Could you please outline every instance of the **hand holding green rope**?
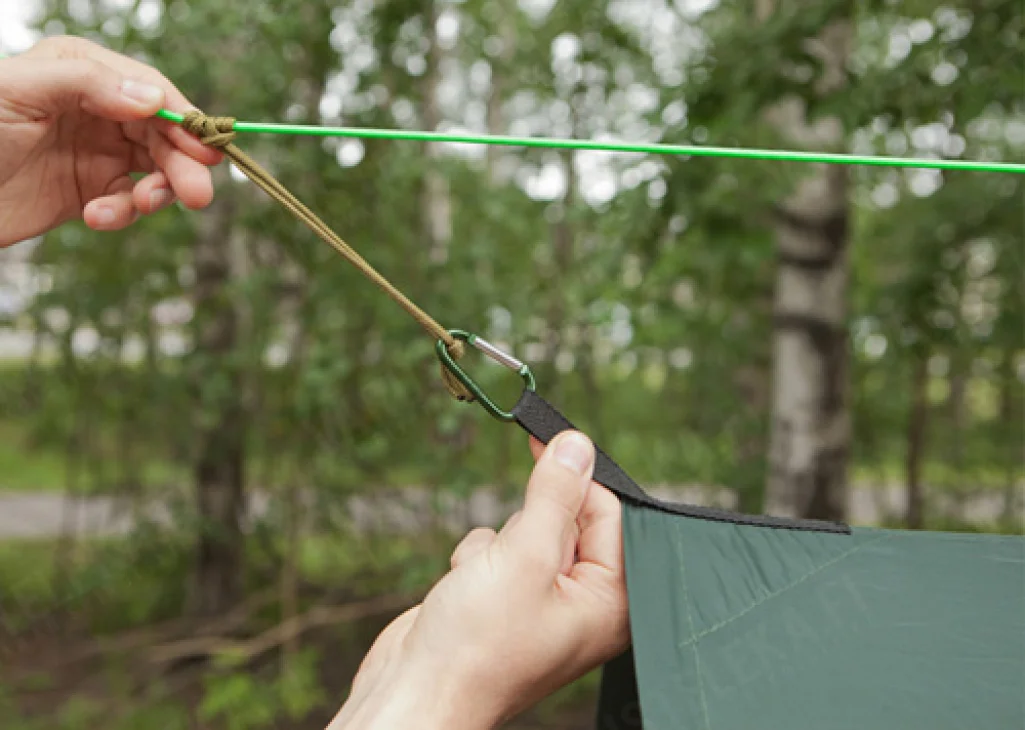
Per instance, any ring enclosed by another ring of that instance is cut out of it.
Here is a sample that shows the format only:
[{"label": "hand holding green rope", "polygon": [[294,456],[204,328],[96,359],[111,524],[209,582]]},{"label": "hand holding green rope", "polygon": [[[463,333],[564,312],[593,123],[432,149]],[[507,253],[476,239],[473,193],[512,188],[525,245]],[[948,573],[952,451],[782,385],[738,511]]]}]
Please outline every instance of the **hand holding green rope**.
[{"label": "hand holding green rope", "polygon": [[[243,122],[235,122],[232,131],[315,136],[329,136],[374,139],[404,140],[559,149],[567,149],[742,159],[928,169],[974,171],[1025,174],[1025,163],[1018,163],[888,157],[800,151],[733,148],[647,143],[628,143],[624,142],[443,133],[437,132],[364,128],[330,127]],[[158,115],[162,118],[179,124],[183,121],[183,116],[163,109]]]}]

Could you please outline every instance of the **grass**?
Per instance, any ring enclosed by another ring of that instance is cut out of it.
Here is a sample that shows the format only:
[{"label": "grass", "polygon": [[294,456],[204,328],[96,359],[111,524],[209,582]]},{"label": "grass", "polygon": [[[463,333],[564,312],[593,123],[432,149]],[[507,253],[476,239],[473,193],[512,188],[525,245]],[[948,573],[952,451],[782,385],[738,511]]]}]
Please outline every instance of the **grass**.
[{"label": "grass", "polygon": [[[7,492],[35,493],[63,491],[66,480],[65,456],[57,449],[31,446],[27,427],[16,419],[0,420],[0,494]],[[930,488],[948,492],[961,485],[999,490],[1006,484],[1007,474],[1000,468],[968,467],[959,473],[942,461],[934,460],[924,465],[924,481]],[[896,461],[880,464],[853,464],[851,481],[856,485],[877,487],[894,484],[901,485],[905,480],[904,465]],[[162,484],[181,483],[188,480],[188,472],[184,467],[172,464],[165,460],[154,459],[143,465],[141,478],[145,484]],[[389,470],[384,479],[391,484],[422,484],[425,476],[416,469],[408,466],[398,466]],[[104,492],[90,478],[84,478],[81,493],[96,494]],[[111,455],[107,459],[108,469],[113,472],[116,467],[116,459]],[[258,479],[261,472],[258,464],[249,471]],[[1019,470],[1016,480],[1025,479],[1025,473]]]},{"label": "grass", "polygon": [[[77,539],[67,560],[70,567],[59,596],[56,591],[56,567],[61,543],[55,539],[22,539],[0,540],[0,626],[15,627],[58,608],[89,613],[93,627],[113,631],[173,615],[181,604],[192,568],[192,539],[181,531],[140,531],[127,537]],[[454,536],[425,534],[417,536],[373,535],[359,536],[341,531],[305,536],[299,547],[299,572],[304,583],[363,595],[424,590],[448,569],[448,558],[455,543]],[[266,553],[266,544],[248,540],[246,563],[252,576],[260,576],[258,585],[250,581],[253,592],[266,589],[279,567]]]},{"label": "grass", "polygon": [[26,430],[17,421],[0,421],[0,492],[5,491],[36,492],[41,491],[60,491],[65,481],[65,469],[63,455],[54,450],[29,448]]},{"label": "grass", "polygon": [[[935,459],[924,463],[922,478],[928,488],[943,492],[958,492],[970,487],[970,491],[989,490],[999,491],[1006,486],[1008,477],[1007,470],[999,467],[969,465],[959,470],[944,461]],[[856,485],[878,488],[893,485],[903,486],[907,481],[905,465],[897,461],[891,461],[880,464],[853,464],[851,474],[851,482]],[[1025,470],[1018,468],[1013,479],[1019,484],[1025,478]]]},{"label": "grass", "polygon": [[[35,445],[30,435],[30,425],[23,419],[0,416],[0,493],[57,493],[65,490],[67,481],[66,456],[60,447]],[[115,437],[101,434],[101,460],[105,472],[102,484],[98,484],[87,468],[78,481],[77,495],[95,495],[119,491],[115,481],[120,478],[120,462],[114,445]],[[139,468],[139,478],[143,485],[181,485],[190,483],[191,477],[188,465],[173,463],[166,458],[152,457]],[[422,468],[407,464],[399,464],[383,468],[376,481],[390,485],[420,485],[426,482]],[[267,454],[253,454],[247,469],[254,487],[263,487],[262,479],[266,474]],[[363,477],[358,470],[342,461],[336,465],[336,477],[344,483],[359,483]],[[274,453],[275,474],[280,476],[287,461],[285,456]]]},{"label": "grass", "polygon": [[56,542],[49,540],[10,540],[0,542],[0,594],[4,599],[4,603],[11,600],[22,606],[32,605],[37,606],[53,601],[53,584],[52,577]]},{"label": "grass", "polygon": [[17,633],[27,630],[34,634],[49,631],[53,617],[65,614],[88,619],[92,628],[118,628],[121,624],[132,625],[145,621],[165,609],[169,594],[177,593],[176,581],[166,580],[180,565],[185,565],[171,549],[166,555],[150,559],[145,545],[131,539],[93,539],[77,541],[64,557],[69,570],[63,577],[57,573],[61,546],[58,540],[9,540],[0,542],[0,613],[5,627]]},{"label": "grass", "polygon": [[[66,488],[67,478],[66,459],[64,453],[56,447],[32,445],[27,425],[15,419],[0,420],[0,494],[7,492],[33,493],[46,492],[61,492]],[[139,477],[143,484],[172,484],[181,483],[187,479],[187,469],[163,459],[153,458],[141,465]],[[118,478],[117,466],[118,462],[110,446],[109,453],[102,458],[107,471],[103,484],[99,484],[87,473],[83,473],[76,494],[101,494],[107,491],[115,491],[112,478]]]}]

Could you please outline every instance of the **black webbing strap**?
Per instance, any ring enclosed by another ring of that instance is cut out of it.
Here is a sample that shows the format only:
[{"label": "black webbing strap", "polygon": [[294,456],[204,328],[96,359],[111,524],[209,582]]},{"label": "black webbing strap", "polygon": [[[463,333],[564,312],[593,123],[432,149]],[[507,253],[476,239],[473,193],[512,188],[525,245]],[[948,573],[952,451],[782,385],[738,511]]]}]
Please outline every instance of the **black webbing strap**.
[{"label": "black webbing strap", "polygon": [[[667,502],[650,497],[598,446],[594,475],[594,480],[608,488],[623,500],[661,511],[693,518],[772,528],[845,534],[850,534],[850,527],[841,523],[808,519],[799,519],[745,514],[718,508]],[[560,412],[533,391],[527,389],[511,412],[520,426],[543,443],[548,443],[557,433],[575,428]]]},{"label": "black webbing strap", "polygon": [[[597,454],[594,475],[594,480],[611,490],[623,500],[653,509],[693,518],[720,521],[759,527],[850,534],[850,528],[845,524],[823,521],[750,515],[714,508],[665,502],[648,496],[604,451],[596,447]],[[637,681],[632,649],[607,663],[603,670],[596,730],[643,730]],[[546,445],[559,432],[574,429],[573,425],[552,406],[534,392],[528,389],[523,394],[512,412],[520,426]]]}]

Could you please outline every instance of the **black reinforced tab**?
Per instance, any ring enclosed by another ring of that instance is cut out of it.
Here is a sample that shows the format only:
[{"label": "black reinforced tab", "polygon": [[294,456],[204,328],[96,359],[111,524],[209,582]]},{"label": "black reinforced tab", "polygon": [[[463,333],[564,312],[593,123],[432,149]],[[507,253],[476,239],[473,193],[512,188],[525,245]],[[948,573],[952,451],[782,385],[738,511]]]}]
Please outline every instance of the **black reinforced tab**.
[{"label": "black reinforced tab", "polygon": [[[620,466],[600,448],[596,447],[597,454],[594,475],[594,480],[608,488],[622,499],[658,510],[694,518],[760,527],[841,534],[850,534],[852,529],[846,524],[828,521],[745,514],[718,508],[667,502],[650,496],[626,474]],[[534,391],[527,389],[511,412],[518,424],[537,439],[546,444],[560,432],[575,429],[571,422]]]}]

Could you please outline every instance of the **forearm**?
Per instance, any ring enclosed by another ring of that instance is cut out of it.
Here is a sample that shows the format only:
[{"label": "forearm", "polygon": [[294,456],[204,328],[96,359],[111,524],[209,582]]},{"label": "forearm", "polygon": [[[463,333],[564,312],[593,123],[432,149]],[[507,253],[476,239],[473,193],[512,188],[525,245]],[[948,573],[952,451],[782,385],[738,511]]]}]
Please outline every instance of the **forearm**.
[{"label": "forearm", "polygon": [[363,679],[326,730],[455,730],[494,730],[501,722],[489,711],[488,697],[458,691],[455,687],[446,687],[445,676],[412,676],[404,672],[396,676],[383,676]]}]

